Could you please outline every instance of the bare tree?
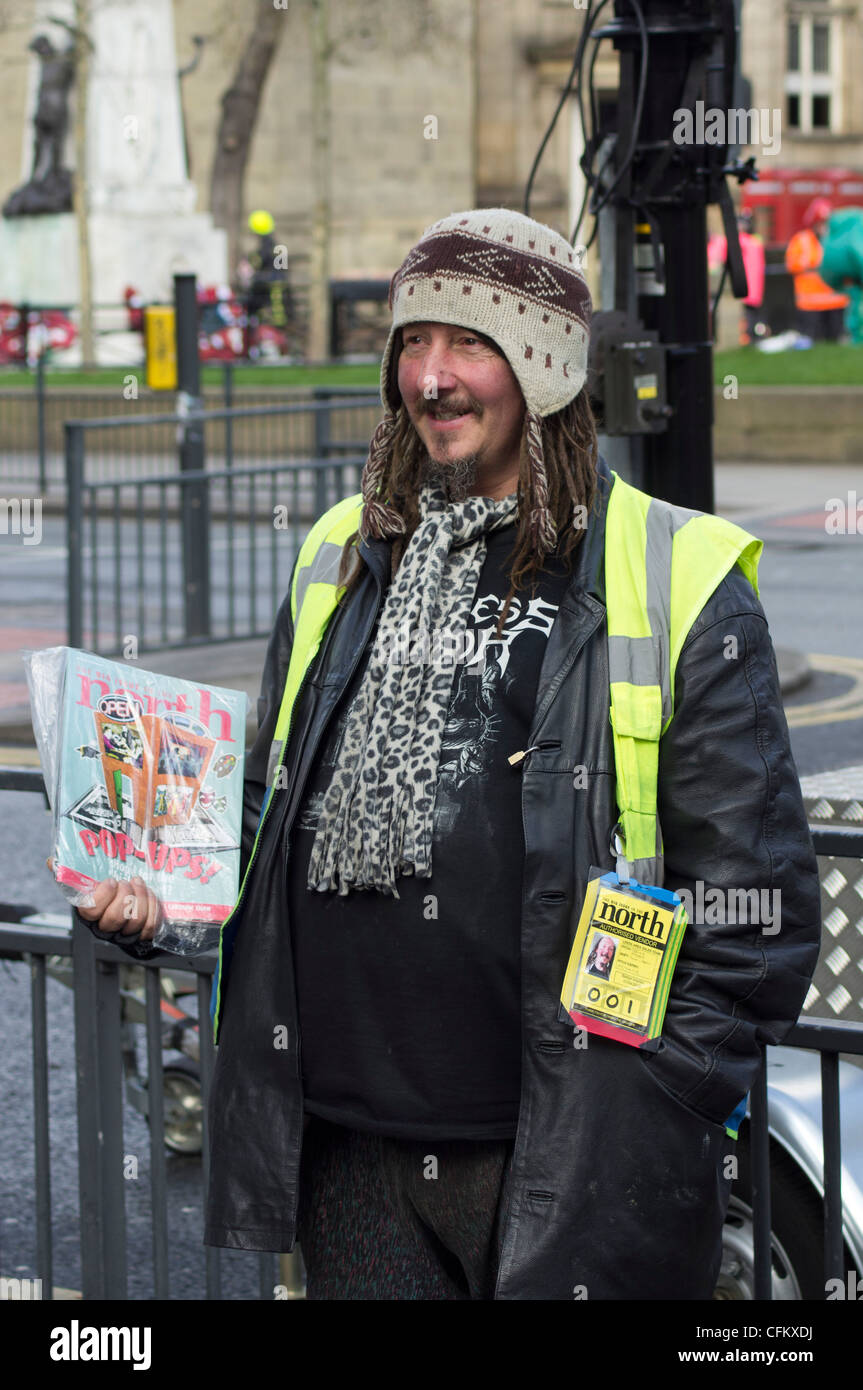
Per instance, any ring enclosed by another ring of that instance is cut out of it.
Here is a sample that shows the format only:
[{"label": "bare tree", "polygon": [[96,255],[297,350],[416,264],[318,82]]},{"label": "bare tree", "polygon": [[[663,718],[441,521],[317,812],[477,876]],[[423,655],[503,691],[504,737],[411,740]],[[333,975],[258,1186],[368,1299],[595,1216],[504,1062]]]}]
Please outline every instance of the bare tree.
[{"label": "bare tree", "polygon": [[311,0],[313,53],[312,74],[313,93],[312,104],[312,122],[314,186],[312,215],[307,356],[310,361],[323,361],[330,355],[329,317],[330,313],[330,252],[331,212],[330,189],[331,125],[329,65],[332,54],[329,33],[329,0]]},{"label": "bare tree", "polygon": [[264,84],[287,19],[285,8],[277,7],[272,0],[257,0],[253,27],[241,55],[232,83],[221,99],[222,111],[211,175],[210,206],[215,224],[227,231],[229,266],[232,272],[237,262],[243,205],[244,177]]},{"label": "bare tree", "polygon": [[74,134],[76,164],[73,193],[77,232],[81,348],[82,365],[86,366],[96,361],[93,309],[92,278],[87,177],[87,105],[91,51],[93,46],[90,36],[90,0],[75,0],[75,25],[72,31],[75,43],[75,111]]}]

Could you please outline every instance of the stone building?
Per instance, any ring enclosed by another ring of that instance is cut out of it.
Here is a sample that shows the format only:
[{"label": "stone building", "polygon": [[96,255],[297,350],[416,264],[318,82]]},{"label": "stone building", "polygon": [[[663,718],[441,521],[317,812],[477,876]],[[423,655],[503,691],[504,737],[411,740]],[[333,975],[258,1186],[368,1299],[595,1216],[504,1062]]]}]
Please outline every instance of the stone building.
[{"label": "stone building", "polygon": [[[302,303],[312,263],[312,232],[315,201],[326,198],[330,275],[390,276],[426,224],[461,207],[503,205],[521,208],[529,169],[569,71],[585,8],[580,0],[359,0],[327,5],[330,56],[323,100],[328,108],[328,156],[316,159],[313,142],[314,0],[274,0],[285,29],[263,89],[245,183],[245,209],[267,208],[275,217],[278,239],[288,247],[291,281]],[[782,112],[781,162],[805,167],[839,164],[863,169],[863,1],[744,0],[742,24],[743,71],[751,79],[753,106]],[[194,36],[203,37],[198,65],[180,80],[190,172],[200,209],[207,210],[221,96],[229,85],[258,9],[253,0],[173,0],[176,52],[180,70],[195,56]],[[0,197],[20,181],[28,138],[24,115],[33,99],[33,64],[26,51],[40,0],[0,0]],[[577,162],[580,149],[575,103],[570,97],[543,158],[531,200],[531,213],[569,235],[583,188]],[[607,43],[596,66],[596,83],[601,110],[613,107],[618,59]],[[588,257],[588,277],[597,285],[597,265]]]}]

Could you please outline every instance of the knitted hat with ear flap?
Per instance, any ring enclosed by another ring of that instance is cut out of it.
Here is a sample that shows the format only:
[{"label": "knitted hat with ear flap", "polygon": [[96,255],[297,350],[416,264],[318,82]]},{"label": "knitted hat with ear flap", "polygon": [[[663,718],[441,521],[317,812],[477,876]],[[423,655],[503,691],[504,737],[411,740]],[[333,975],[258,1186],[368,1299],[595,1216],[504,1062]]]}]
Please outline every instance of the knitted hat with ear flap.
[{"label": "knitted hat with ear flap", "polygon": [[362,479],[363,507],[360,536],[392,537],[404,531],[404,521],[380,496],[401,398],[395,368],[398,329],[412,322],[439,322],[476,330],[493,340],[504,354],[520,386],[526,405],[526,436],[532,476],[530,526],[537,548],[546,553],[555,548],[556,530],[548,505],[548,489],[542,443],[541,419],[567,405],[582,390],[587,374],[591,299],[580,265],[580,254],[556,231],[512,210],[497,208],[456,213],[428,227],[392,279],[388,301],[394,316],[381,367],[381,398],[387,414],[374,433]]}]

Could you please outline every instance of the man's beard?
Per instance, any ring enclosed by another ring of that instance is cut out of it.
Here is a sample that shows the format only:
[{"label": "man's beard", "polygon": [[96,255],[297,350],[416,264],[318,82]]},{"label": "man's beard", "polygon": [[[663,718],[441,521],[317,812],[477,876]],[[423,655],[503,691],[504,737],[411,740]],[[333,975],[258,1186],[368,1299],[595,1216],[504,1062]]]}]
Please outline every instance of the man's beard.
[{"label": "man's beard", "polygon": [[456,460],[435,460],[424,448],[420,461],[420,479],[422,483],[433,481],[441,484],[449,501],[460,502],[472,495],[471,491],[476,482],[479,454],[472,453]]}]

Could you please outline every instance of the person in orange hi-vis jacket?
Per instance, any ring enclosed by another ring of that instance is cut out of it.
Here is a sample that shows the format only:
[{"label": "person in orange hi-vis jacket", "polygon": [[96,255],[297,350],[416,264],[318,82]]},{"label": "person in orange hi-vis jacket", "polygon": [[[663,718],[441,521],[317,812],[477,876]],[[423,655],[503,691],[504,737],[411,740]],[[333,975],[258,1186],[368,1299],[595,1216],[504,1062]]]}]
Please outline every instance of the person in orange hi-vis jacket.
[{"label": "person in orange hi-vis jacket", "polygon": [[815,340],[836,341],[841,338],[844,328],[844,314],[849,302],[848,296],[831,289],[817,272],[823,257],[823,244],[832,210],[830,202],[825,197],[817,197],[808,206],[803,219],[804,227],[790,239],[785,255],[786,268],[793,277],[798,330]]}]

